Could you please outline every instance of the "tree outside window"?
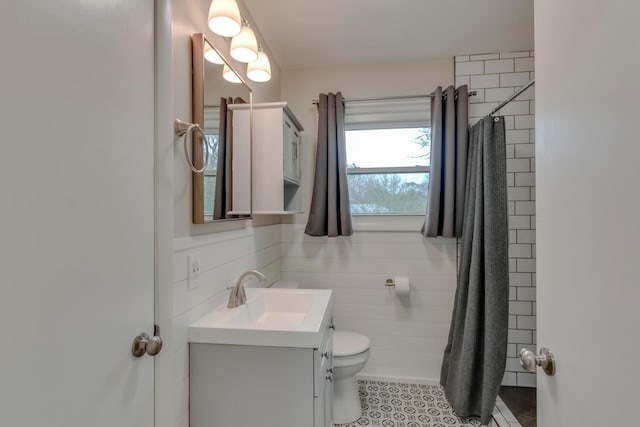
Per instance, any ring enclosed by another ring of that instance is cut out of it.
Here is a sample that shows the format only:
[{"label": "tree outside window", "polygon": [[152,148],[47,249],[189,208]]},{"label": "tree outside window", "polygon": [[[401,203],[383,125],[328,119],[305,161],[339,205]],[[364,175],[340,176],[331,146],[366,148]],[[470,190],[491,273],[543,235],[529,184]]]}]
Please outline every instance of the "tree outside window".
[{"label": "tree outside window", "polygon": [[349,165],[347,171],[352,215],[420,215],[425,213],[429,179],[431,129],[427,127],[420,128],[393,128],[346,131],[347,160]]}]

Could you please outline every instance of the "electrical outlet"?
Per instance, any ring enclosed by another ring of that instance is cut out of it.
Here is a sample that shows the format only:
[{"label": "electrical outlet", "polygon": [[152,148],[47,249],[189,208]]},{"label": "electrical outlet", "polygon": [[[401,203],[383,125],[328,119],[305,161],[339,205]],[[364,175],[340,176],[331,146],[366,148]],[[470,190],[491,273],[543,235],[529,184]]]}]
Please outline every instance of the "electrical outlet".
[{"label": "electrical outlet", "polygon": [[198,283],[200,272],[200,253],[193,253],[188,255],[188,290],[196,288],[200,285]]}]

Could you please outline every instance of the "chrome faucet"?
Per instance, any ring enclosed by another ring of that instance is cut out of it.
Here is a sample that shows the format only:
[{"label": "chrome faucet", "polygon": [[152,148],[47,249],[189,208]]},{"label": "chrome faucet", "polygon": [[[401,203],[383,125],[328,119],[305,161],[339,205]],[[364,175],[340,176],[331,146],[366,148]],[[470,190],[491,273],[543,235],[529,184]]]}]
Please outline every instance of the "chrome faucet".
[{"label": "chrome faucet", "polygon": [[260,272],[256,270],[248,270],[241,275],[236,282],[234,287],[231,290],[228,303],[228,308],[235,308],[245,303],[247,299],[245,290],[244,285],[244,281],[247,276],[252,275],[259,279],[260,283],[266,282],[266,277]]}]

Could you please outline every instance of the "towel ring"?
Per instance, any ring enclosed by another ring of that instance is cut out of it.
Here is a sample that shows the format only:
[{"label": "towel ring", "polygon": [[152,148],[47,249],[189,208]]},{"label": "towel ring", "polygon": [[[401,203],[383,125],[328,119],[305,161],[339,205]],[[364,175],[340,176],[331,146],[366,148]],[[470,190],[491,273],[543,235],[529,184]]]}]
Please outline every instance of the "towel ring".
[{"label": "towel ring", "polygon": [[[179,138],[183,138],[183,144],[186,161],[194,173],[202,173],[206,170],[209,158],[209,146],[201,127],[197,124],[184,122],[176,118],[174,127],[175,133]],[[198,131],[202,137],[205,149],[205,155],[204,166],[200,169],[195,168],[187,147],[187,135]]]}]

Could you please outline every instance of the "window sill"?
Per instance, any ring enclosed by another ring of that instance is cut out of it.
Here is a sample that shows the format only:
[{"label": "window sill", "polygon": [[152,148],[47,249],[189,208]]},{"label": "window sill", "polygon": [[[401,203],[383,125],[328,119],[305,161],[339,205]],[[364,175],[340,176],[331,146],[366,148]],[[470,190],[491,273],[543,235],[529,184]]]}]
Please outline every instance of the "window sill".
[{"label": "window sill", "polygon": [[373,231],[388,232],[419,232],[424,222],[424,215],[353,215],[352,219],[354,231],[357,232]]}]

